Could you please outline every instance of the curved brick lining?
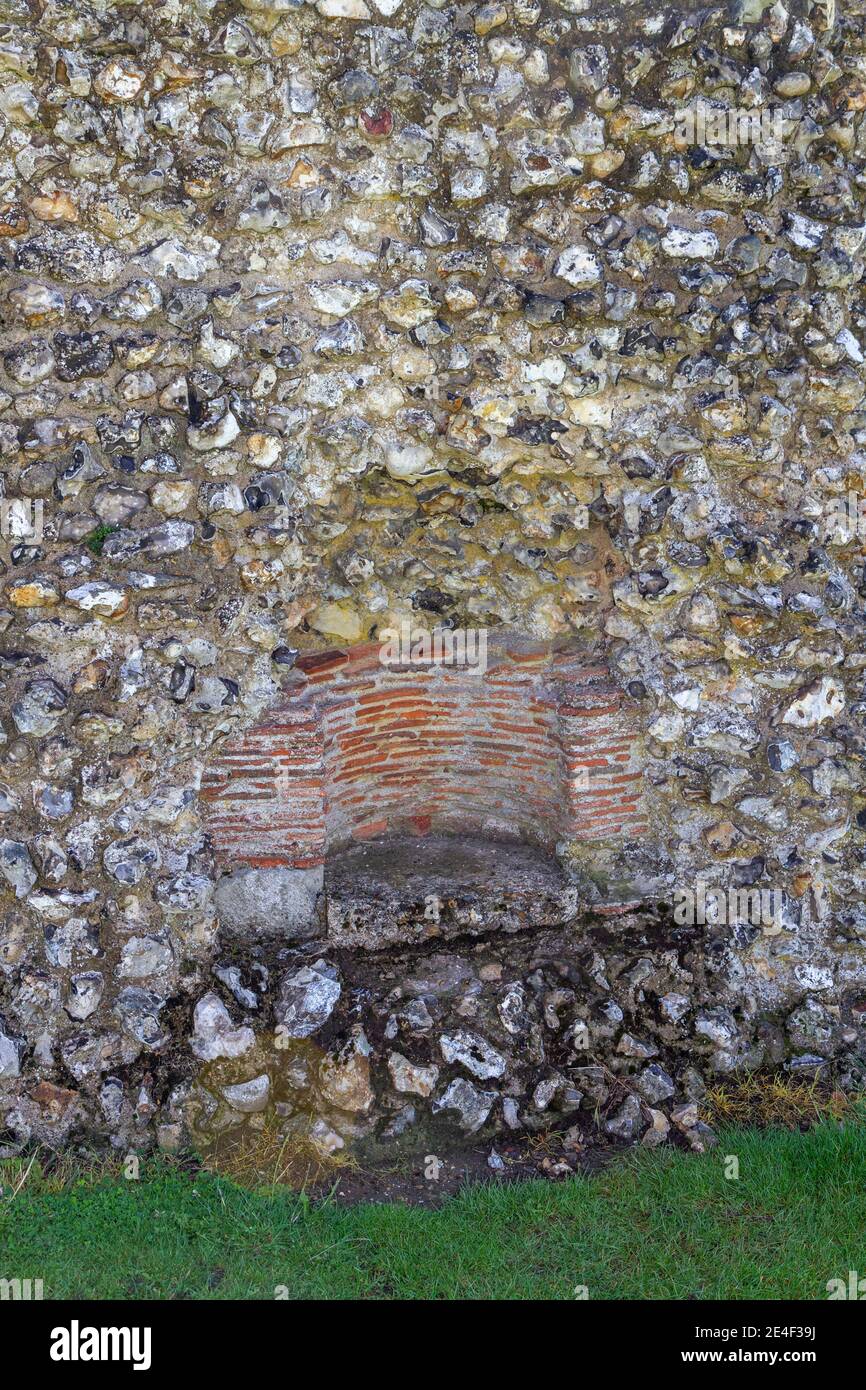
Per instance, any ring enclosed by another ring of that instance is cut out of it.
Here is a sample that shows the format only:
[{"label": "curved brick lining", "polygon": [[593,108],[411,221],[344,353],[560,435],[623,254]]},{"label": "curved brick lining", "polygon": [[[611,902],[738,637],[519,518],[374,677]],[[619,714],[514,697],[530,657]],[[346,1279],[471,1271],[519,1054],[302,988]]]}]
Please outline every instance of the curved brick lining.
[{"label": "curved brick lining", "polygon": [[326,854],[354,842],[387,834],[465,833],[532,842],[551,852],[561,842],[600,839],[645,832],[640,805],[640,771],[618,691],[604,666],[587,664],[585,656],[544,647],[508,646],[499,638],[483,674],[439,664],[413,668],[383,666],[379,643],[301,657],[283,699],[263,722],[224,748],[205,774],[203,793],[211,835],[225,865],[309,867],[323,863]]}]

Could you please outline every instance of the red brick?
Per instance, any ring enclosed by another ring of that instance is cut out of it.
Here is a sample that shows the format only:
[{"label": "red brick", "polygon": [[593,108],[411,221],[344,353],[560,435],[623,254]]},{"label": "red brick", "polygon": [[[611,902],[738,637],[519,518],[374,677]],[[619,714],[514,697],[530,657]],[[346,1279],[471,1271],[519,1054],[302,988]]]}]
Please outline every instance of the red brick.
[{"label": "red brick", "polygon": [[[619,699],[604,667],[584,667],[578,658],[512,642],[516,650],[496,649],[485,677],[444,667],[415,668],[397,673],[378,662],[378,644],[304,656],[297,665],[294,682],[260,724],[225,747],[203,774],[202,794],[215,847],[229,861],[299,863],[323,858],[327,847],[393,831],[422,835],[439,831],[478,833],[490,818],[551,849],[560,840],[640,833],[640,773],[632,768],[633,746],[628,730],[619,723]],[[589,771],[589,790],[574,787],[575,774]]]}]

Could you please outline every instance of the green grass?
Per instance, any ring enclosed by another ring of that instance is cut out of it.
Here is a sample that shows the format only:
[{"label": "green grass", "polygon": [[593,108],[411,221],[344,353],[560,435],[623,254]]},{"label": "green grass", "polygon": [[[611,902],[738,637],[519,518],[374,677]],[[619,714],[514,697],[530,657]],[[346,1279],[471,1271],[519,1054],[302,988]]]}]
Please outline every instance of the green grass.
[{"label": "green grass", "polygon": [[101,556],[105,540],[118,529],[115,525],[99,523],[89,535],[84,538],[84,543],[91,551],[94,555]]},{"label": "green grass", "polygon": [[[277,1285],[286,1285],[293,1299],[571,1299],[577,1285],[587,1285],[590,1299],[826,1298],[826,1280],[856,1269],[866,1273],[866,1126],[824,1123],[808,1133],[742,1130],[722,1132],[720,1147],[701,1157],[674,1150],[633,1152],[596,1177],[470,1188],[435,1210],[380,1204],[346,1207],[308,1200],[285,1189],[248,1190],[209,1172],[190,1174],[162,1160],[143,1164],[140,1182],[81,1180],[59,1191],[38,1179],[0,1200],[0,1277],[44,1278],[46,1298],[272,1299]],[[725,1180],[727,1154],[739,1157],[740,1180]]]}]

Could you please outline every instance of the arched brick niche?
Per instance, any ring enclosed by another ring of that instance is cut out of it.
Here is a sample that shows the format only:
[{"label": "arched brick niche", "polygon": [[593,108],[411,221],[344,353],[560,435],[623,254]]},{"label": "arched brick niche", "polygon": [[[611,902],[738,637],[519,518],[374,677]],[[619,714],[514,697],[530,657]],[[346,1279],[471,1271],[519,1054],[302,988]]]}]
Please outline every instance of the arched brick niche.
[{"label": "arched brick niche", "polygon": [[383,666],[380,643],[301,656],[280,701],[262,722],[222,749],[205,774],[203,789],[207,819],[217,854],[225,867],[312,869],[347,846],[386,837],[461,835],[527,843],[551,854],[559,844],[638,835],[644,831],[634,734],[608,670],[577,653],[499,635],[490,644],[484,674],[448,665]]}]

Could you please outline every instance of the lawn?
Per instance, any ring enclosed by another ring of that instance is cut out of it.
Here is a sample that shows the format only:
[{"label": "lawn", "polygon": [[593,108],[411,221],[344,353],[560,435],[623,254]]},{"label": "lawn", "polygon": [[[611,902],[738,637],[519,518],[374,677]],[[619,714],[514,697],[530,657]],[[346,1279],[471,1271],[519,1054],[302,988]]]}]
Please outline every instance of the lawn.
[{"label": "lawn", "polygon": [[[669,1149],[631,1152],[594,1177],[475,1186],[431,1209],[380,1204],[345,1206],[330,1200],[314,1202],[287,1189],[248,1189],[210,1172],[189,1172],[162,1159],[143,1163],[140,1180],[74,1178],[61,1187],[34,1171],[12,1196],[13,1164],[0,1173],[0,1278],[43,1278],[46,1298],[273,1299],[279,1286],[283,1297],[322,1299],[574,1299],[583,1285],[590,1299],[827,1299],[826,1282],[853,1269],[866,1273],[866,1126],[827,1122],[808,1132],[726,1130],[718,1147],[703,1157]],[[739,1158],[739,1179],[725,1177],[729,1154]]]}]

